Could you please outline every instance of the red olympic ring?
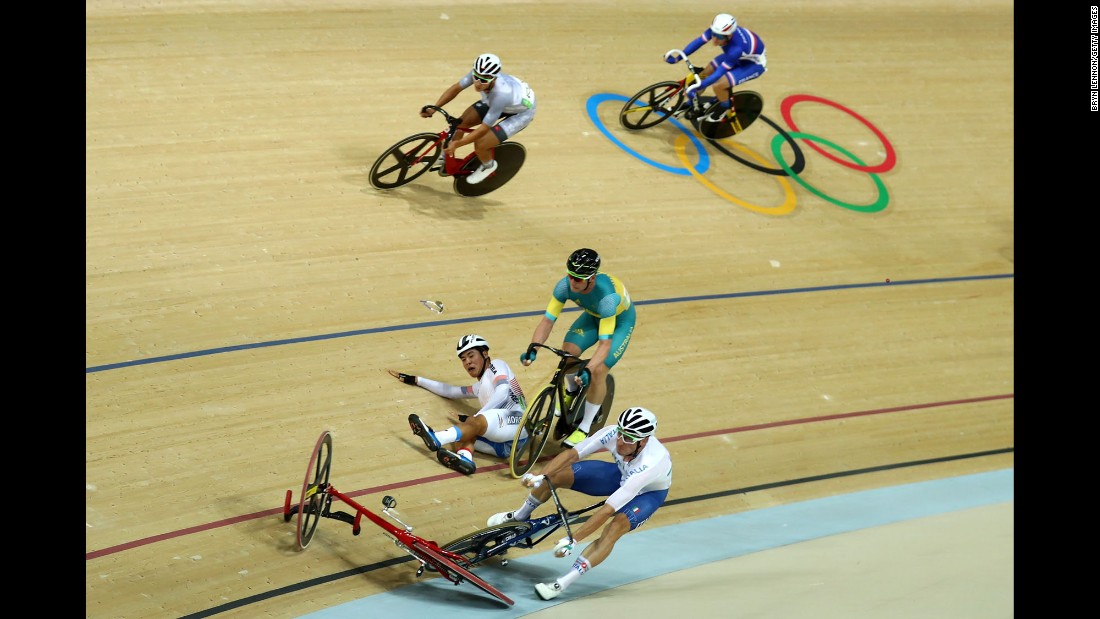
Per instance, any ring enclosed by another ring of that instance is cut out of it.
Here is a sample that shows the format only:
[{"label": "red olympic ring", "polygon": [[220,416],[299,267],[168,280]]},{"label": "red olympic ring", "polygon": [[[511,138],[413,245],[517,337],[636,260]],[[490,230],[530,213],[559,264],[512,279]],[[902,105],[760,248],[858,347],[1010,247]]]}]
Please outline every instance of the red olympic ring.
[{"label": "red olympic ring", "polygon": [[827,158],[839,164],[858,171],[870,173],[880,173],[892,169],[896,163],[896,154],[892,145],[878,128],[856,112],[840,104],[821,97],[805,94],[794,94],[784,99],[781,104],[781,113],[785,121],[794,132],[801,132],[794,122],[790,111],[794,104],[805,101],[817,102],[833,107],[848,114],[860,122],[873,132],[883,145],[886,151],[886,156],[884,161],[878,165],[870,166],[855,164],[848,160],[842,159],[826,151],[813,141],[803,140],[813,149]]}]

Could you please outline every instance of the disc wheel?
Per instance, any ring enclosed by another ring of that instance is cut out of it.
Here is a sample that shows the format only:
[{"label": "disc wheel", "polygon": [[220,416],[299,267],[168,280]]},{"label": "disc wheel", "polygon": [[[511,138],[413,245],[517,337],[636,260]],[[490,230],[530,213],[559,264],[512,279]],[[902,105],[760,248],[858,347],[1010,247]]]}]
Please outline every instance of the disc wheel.
[{"label": "disc wheel", "polygon": [[[495,147],[494,158],[497,162],[497,170],[491,175],[478,184],[470,184],[467,179],[468,173],[456,175],[454,179],[454,191],[462,196],[471,197],[484,195],[501,187],[514,177],[522,166],[526,157],[526,149],[522,144],[511,142],[506,142]],[[476,157],[471,159],[463,169],[467,172],[471,172],[481,164]]]},{"label": "disc wheel", "polygon": [[619,116],[620,123],[626,128],[632,130],[645,129],[657,125],[671,117],[681,106],[685,100],[684,90],[679,82],[668,81],[657,83],[645,88],[637,93],[624,104]]},{"label": "disc wheel", "polygon": [[780,167],[770,167],[762,165],[738,154],[727,148],[719,141],[711,140],[711,144],[724,154],[750,168],[763,173],[778,176],[799,175],[805,167],[806,161],[803,151],[795,139],[782,127],[761,113],[759,119],[770,126],[778,133],[783,136],[785,141],[791,148],[793,155],[793,160],[790,164],[790,172]]},{"label": "disc wheel", "polygon": [[441,546],[442,549],[455,553],[464,557],[466,561],[466,568],[474,565],[491,556],[496,556],[504,553],[509,548],[526,537],[531,528],[531,524],[526,522],[512,522],[482,529]]},{"label": "disc wheel", "polygon": [[408,137],[393,145],[379,156],[370,169],[369,178],[371,185],[378,189],[390,189],[404,185],[418,178],[431,168],[442,153],[440,146],[440,135],[431,133],[422,133]]},{"label": "disc wheel", "polygon": [[615,383],[613,375],[608,374],[606,381],[607,389],[604,400],[593,422],[589,433],[590,435],[596,431],[604,427],[612,410],[615,392]]}]

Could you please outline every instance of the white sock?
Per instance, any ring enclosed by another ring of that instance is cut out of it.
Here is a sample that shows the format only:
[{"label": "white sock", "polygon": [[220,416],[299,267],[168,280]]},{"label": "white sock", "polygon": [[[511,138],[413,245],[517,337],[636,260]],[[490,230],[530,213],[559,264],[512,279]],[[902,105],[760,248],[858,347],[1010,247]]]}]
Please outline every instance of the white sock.
[{"label": "white sock", "polygon": [[466,449],[461,449],[456,452],[459,456],[467,459],[473,462],[473,455],[471,451]]},{"label": "white sock", "polygon": [[543,503],[536,499],[533,495],[529,494],[524,503],[519,509],[514,512],[514,518],[517,520],[524,520],[528,519],[533,511]]},{"label": "white sock", "polygon": [[591,568],[589,562],[584,556],[578,556],[572,567],[568,572],[557,579],[556,581],[560,586],[562,590],[564,590]]},{"label": "white sock", "polygon": [[461,436],[461,434],[457,427],[453,426],[445,430],[435,432],[435,436],[442,446],[448,445],[457,441]]},{"label": "white sock", "polygon": [[566,393],[570,395],[575,395],[579,391],[579,387],[575,383],[576,372],[571,374],[567,374],[565,378]]},{"label": "white sock", "polygon": [[586,400],[585,405],[585,411],[581,422],[577,427],[587,434],[590,433],[591,426],[595,418],[599,411],[601,404],[594,404]]}]

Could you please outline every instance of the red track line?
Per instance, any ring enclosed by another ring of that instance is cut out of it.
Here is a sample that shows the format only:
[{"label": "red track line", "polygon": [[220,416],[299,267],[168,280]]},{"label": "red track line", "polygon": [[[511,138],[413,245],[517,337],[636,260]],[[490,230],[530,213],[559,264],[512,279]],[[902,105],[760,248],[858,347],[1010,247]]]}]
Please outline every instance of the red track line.
[{"label": "red track line", "polygon": [[[1014,393],[940,402],[918,404],[797,419],[708,431],[662,439],[663,444],[709,436],[743,432],[792,425],[820,422],[848,418],[910,411],[922,409],[1014,398]],[[214,529],[256,519],[282,514],[284,508],[280,507],[239,516],[149,537],[86,553],[86,561],[153,543]],[[403,481],[347,493],[349,497],[354,497],[433,482],[462,475],[456,471],[442,474]],[[503,469],[508,465],[504,463],[481,468],[484,471]]]}]

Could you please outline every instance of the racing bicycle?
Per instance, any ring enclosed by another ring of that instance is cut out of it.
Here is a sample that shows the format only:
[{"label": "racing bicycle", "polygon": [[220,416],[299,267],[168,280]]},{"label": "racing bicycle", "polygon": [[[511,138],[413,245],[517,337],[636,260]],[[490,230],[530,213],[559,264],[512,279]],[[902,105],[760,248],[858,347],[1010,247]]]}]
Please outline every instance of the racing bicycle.
[{"label": "racing bicycle", "polygon": [[690,100],[686,98],[687,83],[701,84],[702,80],[699,75],[705,67],[696,67],[680,49],[669,50],[666,55],[675,53],[682,57],[689,70],[689,75],[678,81],[662,81],[643,88],[627,101],[620,112],[620,122],[626,129],[637,130],[653,127],[673,117],[685,117],[701,135],[710,139],[721,139],[744,131],[758,118],[763,107],[763,97],[754,91],[739,91],[732,94],[735,116],[727,122],[713,122],[702,119],[713,111],[718,102],[715,96],[697,96]]},{"label": "racing bicycle", "polygon": [[[583,418],[585,398],[589,385],[583,386],[567,405],[562,405],[567,401],[565,383],[566,375],[580,369],[587,361],[562,350],[543,344],[531,345],[548,350],[559,356],[559,363],[549,382],[542,387],[530,401],[514,438],[509,458],[510,473],[516,479],[529,471],[541,455],[551,435],[557,440],[563,440],[575,431]],[[609,373],[606,379],[607,391],[603,402],[591,426],[589,435],[603,427],[613,403],[615,388],[614,377]],[[525,429],[528,435],[526,442],[519,440]]]},{"label": "racing bicycle", "polygon": [[538,518],[509,522],[484,528],[444,544],[441,549],[463,556],[465,567],[471,567],[491,557],[499,557],[501,566],[508,565],[508,560],[504,555],[512,548],[530,549],[564,526],[568,535],[572,537],[570,525],[578,521],[581,516],[604,505],[605,499],[576,511],[569,511],[564,508],[555,488],[548,478],[544,478],[542,482],[548,484],[557,512]]},{"label": "racing bicycle", "polygon": [[[299,550],[305,550],[315,535],[321,518],[333,519],[352,525],[352,535],[360,535],[363,517],[379,526],[393,540],[394,544],[420,563],[415,575],[421,576],[426,570],[439,573],[445,578],[456,585],[466,581],[511,607],[513,600],[468,569],[472,563],[462,554],[440,548],[435,542],[413,534],[413,527],[401,521],[391,510],[396,507],[396,500],[387,494],[382,500],[382,513],[402,526],[397,526],[368,509],[334,487],[329,481],[333,451],[333,440],[330,431],[325,430],[319,437],[310,456],[298,502],[294,504],[292,500],[292,490],[287,490],[283,510],[284,522],[288,522],[296,515],[296,542]],[[355,514],[331,509],[335,498],[354,509]]]},{"label": "racing bicycle", "polygon": [[[653,127],[671,118],[683,118],[689,121],[699,134],[708,139],[710,144],[729,157],[755,170],[771,175],[786,176],[799,174],[805,167],[805,157],[799,145],[785,129],[761,113],[763,106],[763,98],[758,92],[745,90],[732,93],[734,117],[727,122],[713,122],[702,119],[713,111],[718,102],[717,97],[700,95],[688,101],[686,95],[687,83],[702,84],[699,75],[705,68],[695,66],[681,50],[673,49],[665,54],[680,54],[690,72],[688,76],[678,81],[660,81],[644,88],[627,100],[620,112],[619,119],[623,127],[633,131]],[[719,140],[742,133],[758,119],[767,124],[783,137],[790,148],[793,158],[790,164],[790,172],[779,166],[770,167],[740,155],[723,145]]]},{"label": "racing bicycle", "polygon": [[456,193],[468,197],[484,195],[504,185],[520,170],[526,158],[526,148],[517,142],[505,142],[495,147],[494,154],[498,167],[492,175],[477,184],[467,183],[467,176],[481,165],[474,151],[462,158],[452,156],[445,150],[455,136],[469,133],[473,129],[460,127],[461,119],[453,116],[439,106],[425,105],[420,111],[431,109],[440,113],[447,122],[448,128],[437,133],[418,133],[402,139],[382,153],[370,168],[369,179],[372,187],[385,190],[403,186],[431,171],[438,172],[440,176],[454,178],[453,186]]}]

